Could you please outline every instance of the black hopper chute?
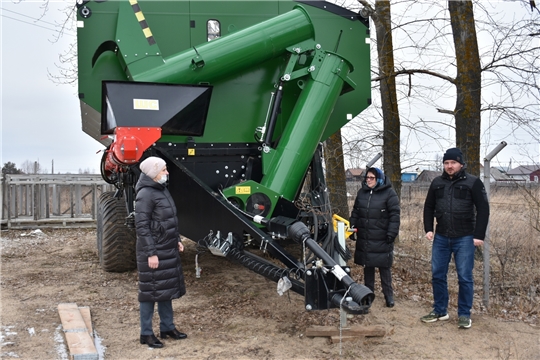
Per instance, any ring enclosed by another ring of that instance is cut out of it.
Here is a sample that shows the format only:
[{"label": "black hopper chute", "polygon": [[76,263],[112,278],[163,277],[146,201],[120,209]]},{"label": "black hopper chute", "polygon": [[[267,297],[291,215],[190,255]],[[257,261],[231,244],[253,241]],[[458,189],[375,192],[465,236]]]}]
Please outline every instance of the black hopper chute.
[{"label": "black hopper chute", "polygon": [[113,134],[116,127],[160,127],[163,135],[178,135],[203,136],[212,90],[211,86],[132,82],[110,81],[103,81],[102,86],[102,112],[101,131],[102,135]]}]

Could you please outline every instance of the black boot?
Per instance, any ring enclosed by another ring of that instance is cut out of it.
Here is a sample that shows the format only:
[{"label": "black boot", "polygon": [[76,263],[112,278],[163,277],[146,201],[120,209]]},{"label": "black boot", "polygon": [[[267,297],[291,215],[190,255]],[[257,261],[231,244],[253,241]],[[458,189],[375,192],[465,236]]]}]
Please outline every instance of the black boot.
[{"label": "black boot", "polygon": [[149,347],[154,348],[161,348],[163,347],[163,343],[158,340],[154,334],[150,335],[141,335],[140,338],[140,343],[143,344],[147,344]]},{"label": "black boot", "polygon": [[176,328],[170,331],[164,331],[160,332],[160,337],[163,339],[167,338],[169,336],[174,339],[178,340],[187,338],[187,335],[184,333],[179,332]]},{"label": "black boot", "polygon": [[386,297],[385,295],[386,306],[390,308],[394,307],[394,301],[393,296],[388,296]]}]

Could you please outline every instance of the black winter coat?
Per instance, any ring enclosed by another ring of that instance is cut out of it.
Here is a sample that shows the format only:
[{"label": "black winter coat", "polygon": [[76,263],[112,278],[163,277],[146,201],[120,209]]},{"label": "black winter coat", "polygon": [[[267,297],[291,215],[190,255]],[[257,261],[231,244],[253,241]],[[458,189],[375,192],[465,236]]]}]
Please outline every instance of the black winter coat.
[{"label": "black winter coat", "polygon": [[484,185],[480,179],[462,170],[452,178],[445,172],[440,176],[434,179],[429,188],[424,207],[424,228],[426,232],[434,232],[434,217],[437,220],[436,233],[448,237],[461,237],[471,235],[476,239],[484,240],[489,220],[490,209],[486,191]]},{"label": "black winter coat", "polygon": [[[156,182],[142,172],[136,187],[135,219],[137,238],[136,250],[139,279],[139,291],[138,298],[139,302],[155,302],[166,301],[181,297],[186,293],[184,278],[178,246],[180,239],[176,207],[169,191],[165,186]],[[148,265],[148,256],[158,255],[159,265],[157,269],[151,269]]]},{"label": "black winter coat", "polygon": [[354,263],[368,267],[391,267],[393,263],[393,255],[394,241],[399,232],[400,220],[400,210],[399,199],[396,193],[391,186],[389,179],[385,175],[385,181],[383,185],[380,185],[372,189],[364,182],[361,189],[358,191],[350,218],[350,225],[357,228],[356,239],[356,247],[354,257]]}]

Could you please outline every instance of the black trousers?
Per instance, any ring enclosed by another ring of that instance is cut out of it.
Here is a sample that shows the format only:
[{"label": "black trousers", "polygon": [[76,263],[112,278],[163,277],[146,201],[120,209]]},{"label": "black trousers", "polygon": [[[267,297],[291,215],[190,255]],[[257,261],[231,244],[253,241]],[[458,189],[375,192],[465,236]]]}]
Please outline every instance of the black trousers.
[{"label": "black trousers", "polygon": [[[393,297],[392,278],[391,271],[391,267],[379,267],[379,271],[381,280],[382,291],[386,299],[388,297]],[[375,267],[364,267],[364,280],[365,286],[369,288],[372,291],[374,291],[375,279]]]}]

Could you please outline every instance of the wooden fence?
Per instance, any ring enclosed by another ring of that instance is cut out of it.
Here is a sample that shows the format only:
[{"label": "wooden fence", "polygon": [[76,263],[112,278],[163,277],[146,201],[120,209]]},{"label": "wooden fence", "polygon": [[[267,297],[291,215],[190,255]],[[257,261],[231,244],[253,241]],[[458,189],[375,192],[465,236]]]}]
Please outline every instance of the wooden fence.
[{"label": "wooden fence", "polygon": [[[14,228],[25,229],[43,227],[95,227],[97,215],[97,200],[101,193],[115,190],[114,186],[105,182],[100,175],[93,174],[39,175],[19,175],[5,174],[2,179],[0,190],[0,216],[2,228]],[[402,187],[401,200],[405,201],[423,203],[430,183],[415,183],[404,183]],[[352,208],[356,194],[361,185],[360,181],[348,181],[344,190],[348,195],[349,208]],[[516,188],[516,183],[499,183],[491,185],[491,192],[494,193],[501,189]],[[528,187],[539,187],[538,183],[532,183],[521,185]]]},{"label": "wooden fence", "polygon": [[103,192],[115,190],[114,186],[105,182],[100,175],[93,174],[23,175],[5,174],[2,179],[0,190],[0,215],[2,227],[10,229],[15,228],[24,229],[44,227],[94,227],[96,222],[98,197]]}]

